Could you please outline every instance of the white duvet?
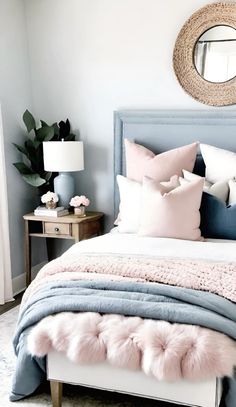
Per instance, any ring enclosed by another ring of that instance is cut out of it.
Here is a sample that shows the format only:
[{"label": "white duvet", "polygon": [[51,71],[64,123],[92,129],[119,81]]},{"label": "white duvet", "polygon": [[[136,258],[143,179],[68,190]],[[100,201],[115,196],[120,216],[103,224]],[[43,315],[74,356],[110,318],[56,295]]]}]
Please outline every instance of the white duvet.
[{"label": "white duvet", "polygon": [[165,257],[209,260],[217,262],[221,261],[232,262],[236,262],[236,241],[224,240],[216,240],[210,239],[203,241],[189,241],[176,239],[164,238],[143,237],[135,234],[125,234],[117,233],[114,228],[111,232],[99,237],[77,243],[70,248],[65,254],[66,256],[70,253],[93,253],[100,254],[98,253],[145,255],[155,257]]}]

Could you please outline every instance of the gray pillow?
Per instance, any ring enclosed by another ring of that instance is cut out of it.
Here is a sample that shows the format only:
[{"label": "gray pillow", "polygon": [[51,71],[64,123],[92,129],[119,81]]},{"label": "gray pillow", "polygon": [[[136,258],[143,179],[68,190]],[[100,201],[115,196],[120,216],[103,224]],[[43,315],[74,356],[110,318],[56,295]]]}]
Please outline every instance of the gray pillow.
[{"label": "gray pillow", "polygon": [[214,196],[207,193],[208,192],[203,192],[202,200],[200,210],[201,218],[201,222],[200,227],[203,237],[208,238],[216,238],[236,240],[236,204],[227,206],[223,201]]}]

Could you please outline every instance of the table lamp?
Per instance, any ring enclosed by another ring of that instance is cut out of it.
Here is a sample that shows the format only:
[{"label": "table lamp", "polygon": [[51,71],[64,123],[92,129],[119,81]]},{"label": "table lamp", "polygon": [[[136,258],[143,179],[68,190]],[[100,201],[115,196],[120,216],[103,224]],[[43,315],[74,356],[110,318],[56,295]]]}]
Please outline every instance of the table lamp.
[{"label": "table lamp", "polygon": [[68,207],[70,200],[75,193],[75,183],[74,178],[70,172],[80,171],[84,169],[84,165],[83,142],[79,141],[65,141],[51,141],[43,142],[43,147],[44,167],[45,171],[55,172],[59,172],[59,174],[54,180],[54,192],[58,194],[60,206]]}]

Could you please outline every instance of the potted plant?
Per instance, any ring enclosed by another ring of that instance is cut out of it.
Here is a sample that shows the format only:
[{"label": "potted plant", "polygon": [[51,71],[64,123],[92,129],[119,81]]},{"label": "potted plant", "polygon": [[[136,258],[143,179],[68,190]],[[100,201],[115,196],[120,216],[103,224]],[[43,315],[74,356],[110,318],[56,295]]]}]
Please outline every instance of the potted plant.
[{"label": "potted plant", "polygon": [[40,196],[41,195],[52,187],[53,180],[57,174],[45,171],[44,169],[43,156],[43,141],[58,141],[62,139],[66,141],[75,141],[75,135],[70,132],[70,123],[68,119],[65,122],[60,120],[59,124],[55,123],[49,125],[44,121],[40,119],[40,126],[36,127],[36,122],[32,114],[27,109],[23,115],[23,121],[27,130],[26,138],[23,146],[13,143],[18,151],[23,154],[23,159],[13,164],[22,176],[23,180],[32,186],[38,188]]}]

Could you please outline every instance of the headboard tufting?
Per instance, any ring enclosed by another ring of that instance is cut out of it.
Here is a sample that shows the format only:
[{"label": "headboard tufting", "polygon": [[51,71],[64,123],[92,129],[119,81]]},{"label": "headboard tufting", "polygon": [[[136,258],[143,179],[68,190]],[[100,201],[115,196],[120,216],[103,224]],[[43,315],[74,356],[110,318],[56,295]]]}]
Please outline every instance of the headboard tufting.
[{"label": "headboard tufting", "polygon": [[114,113],[114,203],[115,215],[117,214],[119,202],[119,192],[117,188],[116,177],[117,174],[125,175],[124,138],[127,138],[145,146],[156,153],[160,153],[182,145],[189,144],[195,141],[213,145],[218,147],[236,151],[236,111],[222,111],[216,110],[208,111],[204,110],[200,111],[188,110],[123,110]]}]

